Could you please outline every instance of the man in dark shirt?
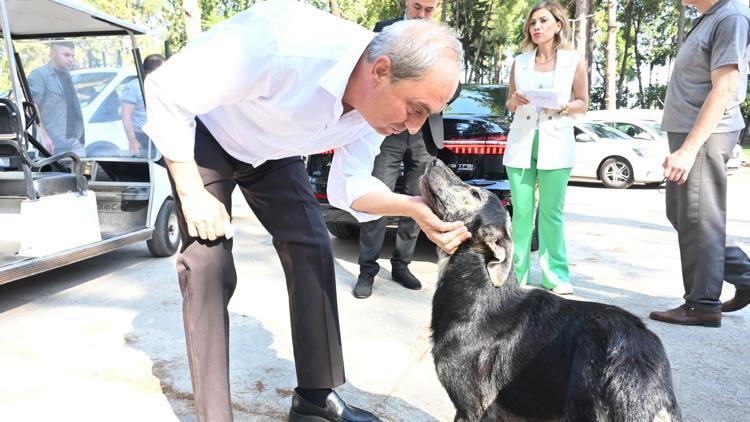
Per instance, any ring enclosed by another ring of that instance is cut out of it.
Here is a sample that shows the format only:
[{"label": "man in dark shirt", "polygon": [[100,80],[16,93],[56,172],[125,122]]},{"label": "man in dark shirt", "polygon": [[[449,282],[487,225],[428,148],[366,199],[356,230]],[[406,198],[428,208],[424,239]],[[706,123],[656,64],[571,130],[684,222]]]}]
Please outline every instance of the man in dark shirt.
[{"label": "man in dark shirt", "polygon": [[[403,167],[404,171],[405,193],[412,196],[419,196],[419,179],[424,172],[427,164],[433,161],[437,146],[441,148],[443,137],[442,116],[438,114],[430,116],[420,132],[412,135],[408,130],[386,137],[374,162],[373,176],[384,182],[392,191]],[[387,217],[360,224],[359,255],[360,274],[353,293],[356,298],[366,298],[371,295],[374,279],[380,268],[377,262],[383,244]],[[408,267],[413,255],[420,229],[413,219],[406,217],[400,217],[398,225],[395,248],[391,260],[391,273],[392,279],[407,288],[416,290],[421,288],[421,283],[411,272]],[[381,21],[376,24],[373,32],[380,32],[386,27],[398,21],[412,19],[431,19],[441,0],[407,0],[405,16],[396,19]]]},{"label": "man in dark shirt", "polygon": [[32,71],[28,78],[32,99],[39,109],[42,124],[40,128],[40,137],[42,142],[51,153],[73,152],[81,156],[85,156],[84,141],[84,127],[80,104],[70,73],[75,64],[75,47],[72,42],[64,41],[55,41],[50,48],[50,62]]}]

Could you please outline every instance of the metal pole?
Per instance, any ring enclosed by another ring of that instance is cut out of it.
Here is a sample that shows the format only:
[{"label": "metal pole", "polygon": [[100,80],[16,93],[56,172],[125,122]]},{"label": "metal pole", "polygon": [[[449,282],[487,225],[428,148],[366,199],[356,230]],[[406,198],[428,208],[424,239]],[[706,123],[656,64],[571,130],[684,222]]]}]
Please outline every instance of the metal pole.
[{"label": "metal pole", "polygon": [[5,48],[7,57],[10,67],[12,81],[13,85],[14,99],[19,112],[19,117],[22,127],[26,128],[25,114],[21,97],[21,85],[18,75],[18,71],[15,60],[15,56],[12,41],[12,36],[8,18],[5,0],[0,0],[0,17],[2,21],[2,27],[3,37],[5,41]]}]

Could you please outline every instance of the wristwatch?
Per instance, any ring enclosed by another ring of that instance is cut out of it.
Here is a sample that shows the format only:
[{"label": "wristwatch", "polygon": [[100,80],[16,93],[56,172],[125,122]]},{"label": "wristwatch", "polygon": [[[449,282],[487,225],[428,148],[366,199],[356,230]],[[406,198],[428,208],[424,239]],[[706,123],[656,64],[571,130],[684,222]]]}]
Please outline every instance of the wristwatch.
[{"label": "wristwatch", "polygon": [[567,103],[563,105],[562,106],[561,110],[559,114],[562,116],[567,116],[568,114],[568,103]]}]

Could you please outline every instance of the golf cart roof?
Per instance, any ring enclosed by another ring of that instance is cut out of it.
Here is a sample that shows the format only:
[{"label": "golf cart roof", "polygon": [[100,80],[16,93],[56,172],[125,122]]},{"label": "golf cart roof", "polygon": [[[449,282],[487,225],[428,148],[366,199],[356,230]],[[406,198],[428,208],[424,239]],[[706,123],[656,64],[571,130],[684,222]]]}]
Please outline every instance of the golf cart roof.
[{"label": "golf cart roof", "polygon": [[[126,22],[103,13],[92,7],[75,0],[0,0],[5,2],[12,38],[17,39],[67,37],[75,36],[145,34],[145,28]],[[6,30],[0,25],[0,30],[5,34]]]}]

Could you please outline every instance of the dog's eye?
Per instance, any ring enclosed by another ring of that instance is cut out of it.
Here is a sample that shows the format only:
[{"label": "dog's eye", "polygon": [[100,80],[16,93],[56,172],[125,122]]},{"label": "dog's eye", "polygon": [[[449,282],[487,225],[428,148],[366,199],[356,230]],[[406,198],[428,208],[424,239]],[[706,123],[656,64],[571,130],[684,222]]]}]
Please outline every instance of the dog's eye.
[{"label": "dog's eye", "polygon": [[481,199],[481,196],[478,190],[472,189],[471,192],[472,196],[476,199]]}]

